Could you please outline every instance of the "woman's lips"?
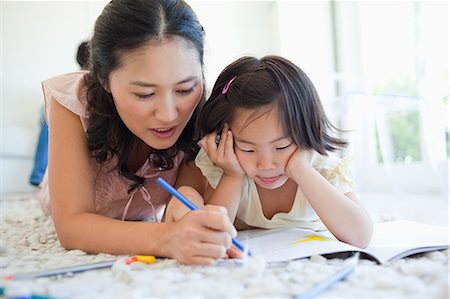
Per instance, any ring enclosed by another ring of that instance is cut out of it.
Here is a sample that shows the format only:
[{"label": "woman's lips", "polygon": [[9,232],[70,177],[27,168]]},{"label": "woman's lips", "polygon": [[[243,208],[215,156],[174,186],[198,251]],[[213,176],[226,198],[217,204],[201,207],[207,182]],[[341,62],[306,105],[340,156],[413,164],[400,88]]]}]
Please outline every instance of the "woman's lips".
[{"label": "woman's lips", "polygon": [[271,184],[277,181],[282,175],[277,175],[279,176],[269,177],[263,177],[259,176],[259,179],[266,184]]},{"label": "woman's lips", "polygon": [[163,139],[169,138],[173,136],[174,135],[176,131],[176,127],[172,127],[170,128],[164,128],[150,129],[153,134],[157,137]]}]

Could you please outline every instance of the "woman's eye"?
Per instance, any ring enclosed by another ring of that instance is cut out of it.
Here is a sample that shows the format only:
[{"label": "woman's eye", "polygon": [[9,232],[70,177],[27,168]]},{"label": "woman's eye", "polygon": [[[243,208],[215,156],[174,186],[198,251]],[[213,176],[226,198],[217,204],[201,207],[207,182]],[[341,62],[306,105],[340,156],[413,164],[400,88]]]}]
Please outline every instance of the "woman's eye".
[{"label": "woman's eye", "polygon": [[279,150],[283,150],[286,149],[292,145],[292,143],[291,143],[287,145],[282,147],[278,147],[275,149]]},{"label": "woman's eye", "polygon": [[148,94],[134,94],[140,99],[147,99],[153,96],[154,94],[155,93],[150,93]]},{"label": "woman's eye", "polygon": [[192,93],[194,91],[194,87],[191,87],[193,88],[182,90],[180,90],[176,91],[180,94],[185,95]]}]

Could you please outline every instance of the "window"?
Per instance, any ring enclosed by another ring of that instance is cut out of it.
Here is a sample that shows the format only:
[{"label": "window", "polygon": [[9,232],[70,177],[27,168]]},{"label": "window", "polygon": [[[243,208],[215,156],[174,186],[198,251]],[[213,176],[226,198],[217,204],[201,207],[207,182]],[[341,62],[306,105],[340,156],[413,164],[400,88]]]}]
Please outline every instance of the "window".
[{"label": "window", "polygon": [[420,191],[439,190],[438,180],[447,175],[445,171],[449,154],[448,101],[448,2],[407,1],[389,2],[364,2],[340,2],[334,3],[336,34],[336,49],[339,68],[338,73],[341,104],[347,105],[349,112],[341,123],[347,123],[349,129],[355,130],[352,142],[358,165],[360,185],[366,190],[394,189],[408,191]]}]

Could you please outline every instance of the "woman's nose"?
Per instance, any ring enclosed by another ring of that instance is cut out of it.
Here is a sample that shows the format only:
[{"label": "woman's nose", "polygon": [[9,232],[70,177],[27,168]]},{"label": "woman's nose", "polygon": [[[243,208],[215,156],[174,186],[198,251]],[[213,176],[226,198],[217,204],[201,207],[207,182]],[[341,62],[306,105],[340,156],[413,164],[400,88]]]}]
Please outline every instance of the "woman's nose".
[{"label": "woman's nose", "polygon": [[156,118],[160,121],[166,123],[171,123],[175,121],[178,115],[175,99],[170,95],[166,95],[158,99],[159,102],[156,109],[155,114]]}]

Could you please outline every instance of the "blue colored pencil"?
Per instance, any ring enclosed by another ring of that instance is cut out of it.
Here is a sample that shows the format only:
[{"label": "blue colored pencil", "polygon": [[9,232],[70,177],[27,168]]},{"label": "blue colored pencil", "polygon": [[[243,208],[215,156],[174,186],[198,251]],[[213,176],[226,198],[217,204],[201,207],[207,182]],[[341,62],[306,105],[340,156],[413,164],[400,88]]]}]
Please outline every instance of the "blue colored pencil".
[{"label": "blue colored pencil", "polygon": [[[168,192],[179,200],[187,207],[191,210],[194,211],[194,210],[198,210],[198,207],[189,200],[169,184],[163,179],[160,176],[157,180],[157,183],[161,185]],[[240,243],[234,238],[232,238],[232,243],[239,249],[243,252],[246,252],[244,246]],[[251,252],[248,249],[247,254],[250,256],[252,256]]]},{"label": "blue colored pencil", "polygon": [[352,261],[351,265],[345,267],[330,276],[324,280],[313,287],[309,289],[300,295],[292,297],[294,299],[311,299],[316,297],[340,281],[348,277],[354,270],[356,268],[357,262],[359,259],[359,253],[356,253],[354,257],[351,257]]}]

